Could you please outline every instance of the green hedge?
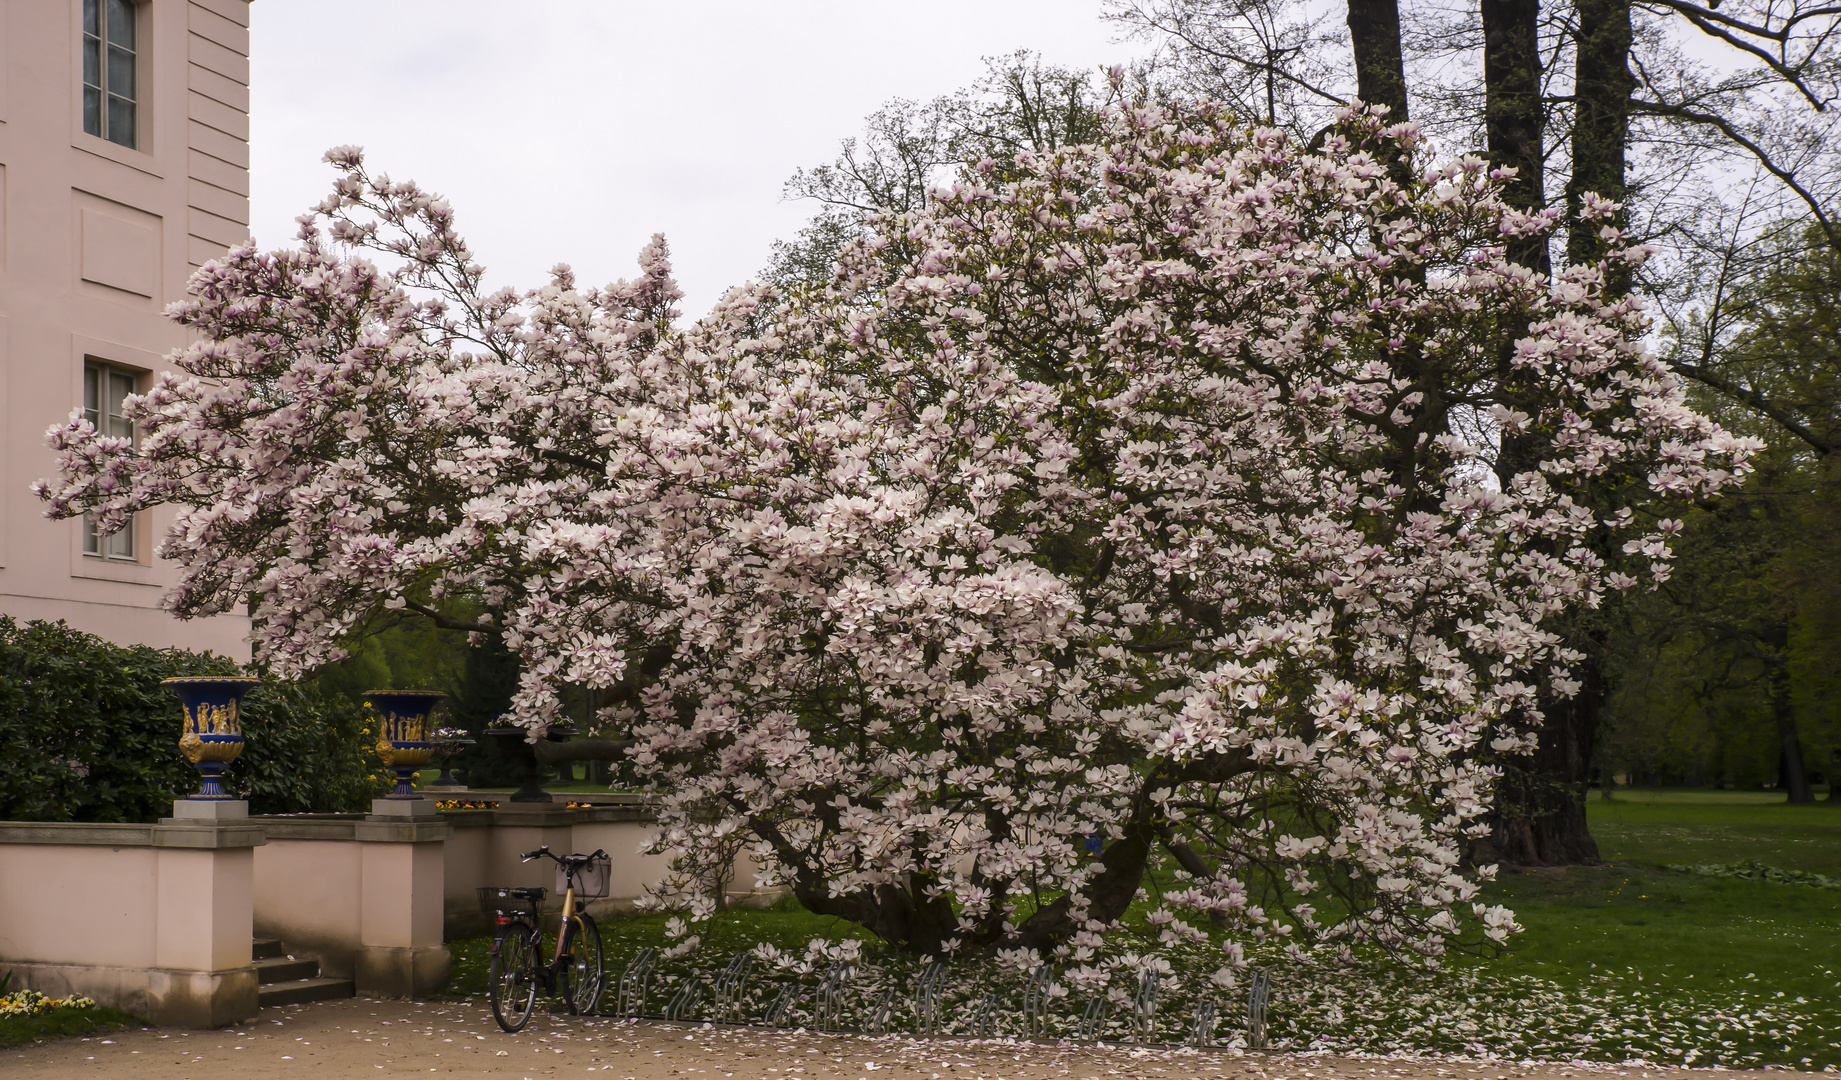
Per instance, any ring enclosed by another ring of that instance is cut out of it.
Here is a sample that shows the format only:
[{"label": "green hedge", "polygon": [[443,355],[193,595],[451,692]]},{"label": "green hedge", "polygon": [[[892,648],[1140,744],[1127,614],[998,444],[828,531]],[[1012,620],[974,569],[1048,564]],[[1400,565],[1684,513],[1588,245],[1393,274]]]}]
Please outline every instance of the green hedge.
[{"label": "green hedge", "polygon": [[[177,749],[183,714],[178,697],[158,684],[170,677],[246,674],[235,661],[217,655],[142,646],[121,646],[57,623],[21,623],[0,615],[0,763],[0,820],[117,822],[151,821],[171,814],[171,801],[197,790],[200,777]],[[252,813],[364,810],[389,785],[374,754],[375,730],[361,705],[307,683],[292,684],[266,678],[245,697],[240,713],[247,744],[225,775],[225,788],[250,801]]]}]

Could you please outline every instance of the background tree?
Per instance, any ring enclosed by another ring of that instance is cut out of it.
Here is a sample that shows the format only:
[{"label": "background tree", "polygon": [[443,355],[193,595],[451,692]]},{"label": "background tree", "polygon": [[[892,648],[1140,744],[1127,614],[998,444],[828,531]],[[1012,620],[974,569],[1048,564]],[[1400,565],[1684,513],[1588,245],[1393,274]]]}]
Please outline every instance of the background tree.
[{"label": "background tree", "polygon": [[[1637,688],[1673,703],[1668,722],[1642,725],[1653,732],[1712,726],[1723,736],[1757,731],[1770,749],[1760,779],[1774,773],[1793,802],[1812,797],[1806,771],[1811,765],[1826,774],[1834,798],[1834,711],[1831,694],[1841,662],[1830,631],[1841,603],[1841,506],[1838,502],[1835,446],[1841,423],[1841,261],[1818,222],[1769,232],[1757,246],[1727,243],[1704,260],[1710,298],[1704,307],[1666,308],[1673,366],[1694,378],[1698,402],[1728,426],[1753,433],[1769,446],[1746,484],[1689,518],[1678,580],[1642,607],[1631,631],[1632,693],[1617,711],[1626,718],[1637,713]],[[1677,776],[1692,768],[1728,779],[1760,772],[1743,764],[1728,764],[1730,738],[1715,739],[1687,759],[1670,764]]]},{"label": "background tree", "polygon": [[[1246,81],[1271,76],[1272,56],[1250,47],[1273,38],[1271,26],[1290,26],[1299,48],[1288,53],[1296,112],[1275,122],[1311,130],[1327,104],[1354,96],[1383,101],[1452,146],[1486,145],[1492,165],[1514,169],[1504,200],[1527,213],[1547,207],[1549,186],[1563,189],[1570,219],[1590,192],[1623,203],[1609,234],[1597,225],[1564,231],[1567,264],[1591,265],[1626,231],[1659,246],[1662,255],[1640,270],[1614,263],[1608,285],[1614,293],[1634,288],[1682,307],[1705,306],[1707,277],[1696,272],[1701,252],[1722,243],[1755,246],[1762,234],[1756,223],[1795,207],[1815,216],[1825,240],[1836,236],[1825,210],[1840,180],[1834,122],[1837,10],[1819,5],[1755,6],[1720,11],[1691,4],[1593,0],[1548,6],[1517,0],[1487,0],[1473,13],[1420,8],[1402,23],[1396,9],[1362,0],[1347,3],[1348,38],[1299,32],[1330,25],[1328,6],[1205,0],[1117,0],[1113,15],[1130,28],[1165,43],[1176,81],[1191,90],[1243,101]],[[1581,613],[1566,637],[1583,656],[1581,694],[1544,703],[1547,738],[1531,759],[1508,773],[1494,852],[1517,862],[1590,861],[1598,855],[1585,824],[1583,797],[1602,705],[1619,677],[1607,664],[1608,636],[1618,612]],[[1752,228],[1735,236],[1720,232],[1732,180],[1749,172],[1762,182],[1735,188],[1749,193]],[[1509,242],[1513,259],[1537,273],[1551,272],[1549,239],[1532,235]],[[1513,475],[1527,455],[1511,436],[1499,439],[1499,470]],[[1391,72],[1403,69],[1417,104],[1395,99]]]}]

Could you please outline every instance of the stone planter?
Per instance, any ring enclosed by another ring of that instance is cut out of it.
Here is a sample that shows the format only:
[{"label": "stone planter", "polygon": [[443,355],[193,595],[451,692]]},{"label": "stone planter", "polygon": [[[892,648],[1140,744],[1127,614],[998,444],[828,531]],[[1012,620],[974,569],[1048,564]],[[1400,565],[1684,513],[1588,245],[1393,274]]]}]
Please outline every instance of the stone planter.
[{"label": "stone planter", "polygon": [[443,693],[427,691],[372,691],[363,695],[380,716],[381,728],[376,750],[381,760],[397,774],[397,786],[386,798],[392,800],[418,800],[422,798],[413,788],[415,773],[435,755],[435,745],[430,739],[430,717],[435,704],[447,696]]},{"label": "stone planter", "polygon": [[202,777],[201,790],[186,801],[215,802],[234,802],[234,797],[223,790],[221,780],[222,772],[240,754],[245,740],[240,728],[239,701],[259,680],[247,678],[186,677],[163,680],[162,684],[175,692],[181,699],[186,718],[179,745],[183,754],[199,771]]},{"label": "stone planter", "polygon": [[476,740],[469,738],[448,738],[435,740],[436,757],[441,769],[439,776],[425,785],[426,790],[444,790],[459,789],[463,787],[451,774],[452,758],[465,747],[475,745]]},{"label": "stone planter", "polygon": [[[518,727],[487,728],[485,734],[493,738],[503,756],[509,760],[520,763],[523,767],[520,787],[508,797],[508,802],[553,802],[553,796],[542,788],[542,772],[524,728]],[[551,726],[546,737],[552,741],[563,741],[577,733],[571,728]]]}]

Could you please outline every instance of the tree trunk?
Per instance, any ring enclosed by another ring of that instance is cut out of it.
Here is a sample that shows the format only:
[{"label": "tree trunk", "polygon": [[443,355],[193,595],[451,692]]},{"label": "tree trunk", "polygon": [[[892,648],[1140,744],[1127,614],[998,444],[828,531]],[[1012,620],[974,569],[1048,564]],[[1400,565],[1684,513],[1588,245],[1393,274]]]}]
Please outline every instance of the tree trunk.
[{"label": "tree trunk", "polygon": [[[1575,113],[1572,142],[1572,174],[1566,191],[1569,216],[1576,215],[1587,191],[1622,203],[1627,198],[1626,167],[1630,97],[1637,85],[1629,67],[1632,26],[1629,0],[1576,0],[1578,23],[1575,66]],[[1567,253],[1570,264],[1581,265],[1600,260],[1608,249],[1597,225],[1569,230]],[[1611,269],[1607,290],[1614,296],[1629,291],[1631,270],[1621,263]],[[1627,212],[1620,212],[1612,223],[1621,228],[1627,223]]]},{"label": "tree trunk", "polygon": [[[1541,64],[1538,41],[1539,0],[1481,0],[1481,19],[1485,42],[1484,69],[1486,91],[1485,114],[1486,143],[1489,160],[1495,167],[1516,169],[1516,176],[1504,189],[1505,202],[1519,211],[1531,212],[1544,208],[1544,108],[1541,93]],[[1514,262],[1546,275],[1552,271],[1545,237],[1521,237],[1508,240],[1508,256]]]},{"label": "tree trunk", "polygon": [[[1467,857],[1474,863],[1500,862],[1516,865],[1547,865],[1598,864],[1602,858],[1587,825],[1586,804],[1595,739],[1609,688],[1599,659],[1604,653],[1603,634],[1595,630],[1575,635],[1575,645],[1586,657],[1573,669],[1581,688],[1571,699],[1543,699],[1544,718],[1535,752],[1518,761],[1505,763],[1491,818],[1491,836],[1472,847]],[[1637,770],[1631,769],[1631,787],[1637,786]]]},{"label": "tree trunk", "polygon": [[[1406,84],[1398,2],[1394,0],[1347,0],[1347,18],[1356,73],[1358,95],[1364,104],[1387,106],[1389,120],[1396,123],[1408,122],[1410,115]],[[1410,165],[1401,154],[1393,153],[1387,162],[1391,179],[1403,185],[1411,180]]]},{"label": "tree trunk", "polygon": [[[1804,766],[1793,706],[1788,665],[1780,659],[1773,665],[1770,679],[1772,703],[1781,749],[1779,786],[1788,792],[1788,801],[1793,804],[1811,803],[1815,801]],[[1831,800],[1833,796],[1833,784],[1831,779]]]}]

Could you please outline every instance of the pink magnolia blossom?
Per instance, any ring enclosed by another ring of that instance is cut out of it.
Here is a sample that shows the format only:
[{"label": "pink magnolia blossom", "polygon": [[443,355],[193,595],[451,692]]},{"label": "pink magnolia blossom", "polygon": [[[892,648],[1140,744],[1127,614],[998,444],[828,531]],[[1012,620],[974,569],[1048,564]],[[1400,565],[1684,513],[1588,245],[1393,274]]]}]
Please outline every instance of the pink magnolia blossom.
[{"label": "pink magnolia blossom", "polygon": [[[1550,282],[1506,261],[1501,243],[1557,223],[1505,208],[1483,161],[1464,157],[1398,188],[1375,157],[1385,138],[1413,147],[1415,131],[1352,111],[1316,152],[1209,110],[1110,113],[1102,143],[1022,156],[1001,182],[992,162],[845,251],[829,287],[791,296],[745,287],[682,327],[662,239],[644,249],[638,279],[586,289],[564,267],[534,292],[487,294],[444,200],[367,172],[356,150],[333,151],[339,182],[287,252],[239,249],[200,270],[174,316],[201,336],[128,412],[146,434],[137,449],[74,419],[50,432],[61,473],[38,487],[54,516],[94,512],[103,528],[160,502],[181,508],[160,552],[183,570],[166,604],[183,618],[252,605],[258,658],[289,674],[338,658],[352,629],[387,608],[441,615],[444,597],[475,596],[523,663],[515,717],[537,733],[560,715],[559,687],[592,686],[660,795],[666,845],[746,831],[765,878],[920,953],[977,945],[1050,950],[1086,966],[1156,859],[1179,868],[1154,926],[1173,945],[1203,939],[1196,917],[1226,929],[1230,969],[1247,941],[1375,945],[1436,958],[1452,940],[1503,940],[1513,916],[1481,905],[1459,852],[1490,806],[1495,756],[1532,745],[1539,688],[1575,685],[1553,619],[1668,570],[1668,537],[1591,493],[1696,498],[1733,481],[1751,447],[1690,410],[1668,368],[1644,350],[1639,305],[1603,296],[1601,267],[1574,267]],[[1534,448],[1519,471],[1498,456],[1508,436]]]}]

